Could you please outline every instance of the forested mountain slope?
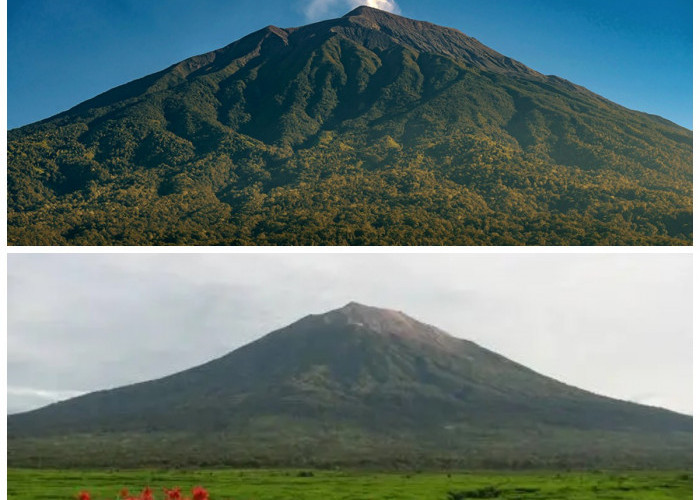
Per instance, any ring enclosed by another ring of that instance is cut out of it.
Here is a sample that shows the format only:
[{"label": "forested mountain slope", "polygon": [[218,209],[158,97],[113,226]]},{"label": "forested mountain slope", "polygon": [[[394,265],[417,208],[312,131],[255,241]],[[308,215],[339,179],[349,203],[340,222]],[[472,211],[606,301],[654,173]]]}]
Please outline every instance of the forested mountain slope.
[{"label": "forested mountain slope", "polygon": [[661,118],[624,108],[558,77],[543,75],[457,31],[363,7],[340,18],[289,30],[269,26],[216,51],[190,58],[165,70],[114,89],[47,120],[8,132],[8,237],[10,244],[206,244],[422,244],[690,244],[692,240],[692,132]]},{"label": "forested mountain slope", "polygon": [[223,465],[253,465],[332,465],[496,467],[688,467],[692,462],[692,418],[669,411],[603,397],[560,383],[466,340],[455,338],[436,328],[417,321],[400,312],[353,303],[321,315],[311,315],[206,364],[156,380],[93,393],[8,418],[8,460],[11,465],[52,466]]}]

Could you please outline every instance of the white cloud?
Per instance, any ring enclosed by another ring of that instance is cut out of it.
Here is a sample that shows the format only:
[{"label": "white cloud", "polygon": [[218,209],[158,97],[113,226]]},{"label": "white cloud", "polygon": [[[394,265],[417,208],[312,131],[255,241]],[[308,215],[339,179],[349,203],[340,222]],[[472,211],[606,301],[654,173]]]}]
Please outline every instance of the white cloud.
[{"label": "white cloud", "polygon": [[309,0],[304,10],[304,12],[308,20],[317,20],[328,17],[333,14],[340,14],[340,9],[346,9],[350,10],[362,5],[371,7],[394,13],[400,13],[400,8],[395,0]]},{"label": "white cloud", "polygon": [[349,7],[354,8],[363,5],[383,10],[388,12],[399,13],[400,11],[398,4],[393,0],[345,0]]},{"label": "white cloud", "polygon": [[51,401],[58,401],[78,396],[84,394],[84,391],[74,391],[66,390],[56,391],[37,389],[25,387],[7,387],[8,394],[15,396],[29,396]]},{"label": "white cloud", "polygon": [[85,394],[85,391],[63,390],[51,390],[39,389],[28,387],[21,387],[7,386],[8,408],[9,414],[27,411],[41,407],[46,405],[79,396]]}]

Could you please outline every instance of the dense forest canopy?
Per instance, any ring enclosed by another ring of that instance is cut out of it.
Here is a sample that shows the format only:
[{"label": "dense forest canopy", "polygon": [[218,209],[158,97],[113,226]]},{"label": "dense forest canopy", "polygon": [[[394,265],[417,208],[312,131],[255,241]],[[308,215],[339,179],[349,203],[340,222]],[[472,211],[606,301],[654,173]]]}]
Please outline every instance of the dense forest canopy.
[{"label": "dense forest canopy", "polygon": [[163,71],[112,90],[48,120],[8,132],[8,241],[19,245],[161,245],[429,245],[569,245],[692,244],[692,132],[663,119],[624,108],[558,77],[543,75],[488,48],[460,32],[362,7],[342,18],[291,29],[267,27],[217,51],[188,59]]}]

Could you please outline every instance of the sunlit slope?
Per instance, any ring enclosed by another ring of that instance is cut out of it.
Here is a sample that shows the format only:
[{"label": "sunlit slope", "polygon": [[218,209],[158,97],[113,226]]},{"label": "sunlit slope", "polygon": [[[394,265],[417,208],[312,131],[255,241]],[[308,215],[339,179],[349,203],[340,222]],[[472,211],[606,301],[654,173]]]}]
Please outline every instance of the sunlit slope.
[{"label": "sunlit slope", "polygon": [[49,120],[10,131],[8,150],[8,240],[14,244],[688,244],[692,243],[692,132],[665,120],[624,108],[558,77],[542,75],[457,31],[363,7],[342,18],[291,29],[267,27],[217,51],[188,59],[163,71],[112,90]]}]

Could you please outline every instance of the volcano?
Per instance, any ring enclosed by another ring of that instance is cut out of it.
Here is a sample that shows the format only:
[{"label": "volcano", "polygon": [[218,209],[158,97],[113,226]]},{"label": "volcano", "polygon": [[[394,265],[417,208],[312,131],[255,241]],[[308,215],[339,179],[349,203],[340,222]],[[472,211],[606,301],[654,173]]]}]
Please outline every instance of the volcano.
[{"label": "volcano", "polygon": [[339,465],[473,467],[685,467],[692,463],[692,418],[663,409],[611,399],[558,382],[466,340],[460,339],[399,312],[352,303],[325,314],[307,316],[206,364],[155,380],[93,393],[8,417],[8,460],[11,465],[91,466],[188,465]]},{"label": "volcano", "polygon": [[164,70],[116,88],[49,119],[8,132],[8,242],[14,245],[446,245],[609,245],[692,245],[692,132],[662,118],[624,108],[560,77],[544,75],[495,51],[459,31],[361,6],[343,17],[296,28],[266,27],[218,50],[187,59]]}]

